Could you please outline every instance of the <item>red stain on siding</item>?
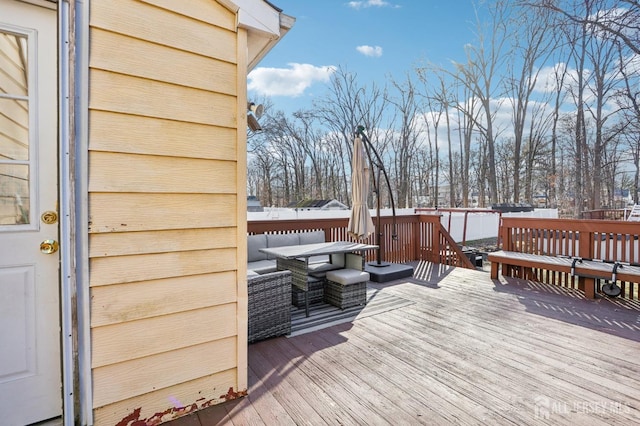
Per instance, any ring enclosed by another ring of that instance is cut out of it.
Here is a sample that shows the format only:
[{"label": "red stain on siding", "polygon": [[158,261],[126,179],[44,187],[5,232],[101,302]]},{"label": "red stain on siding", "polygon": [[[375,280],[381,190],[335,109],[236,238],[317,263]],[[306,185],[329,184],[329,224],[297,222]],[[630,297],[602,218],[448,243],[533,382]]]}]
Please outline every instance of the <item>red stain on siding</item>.
[{"label": "red stain on siding", "polygon": [[115,426],[155,426],[161,423],[169,421],[204,408],[218,404],[222,400],[227,401],[236,399],[248,395],[246,390],[235,392],[231,386],[226,394],[220,396],[219,399],[213,399],[199,398],[192,404],[185,406],[170,408],[162,412],[156,413],[147,418],[140,418],[142,408],[137,408],[131,413],[118,422]]},{"label": "red stain on siding", "polygon": [[247,395],[247,391],[246,390],[235,392],[232,387],[230,387],[226,395],[221,395],[220,398],[225,400],[226,401],[233,400]]},{"label": "red stain on siding", "polygon": [[132,421],[133,422],[138,421],[138,420],[140,416],[141,408],[137,408],[130,414],[117,423],[115,426],[125,426],[130,425]]},{"label": "red stain on siding", "polygon": [[117,423],[116,426],[155,426],[168,421],[195,411],[199,409],[198,404],[194,403],[190,405],[182,407],[172,407],[162,412],[156,413],[150,417],[145,419],[140,419],[141,408],[137,408],[130,414]]}]

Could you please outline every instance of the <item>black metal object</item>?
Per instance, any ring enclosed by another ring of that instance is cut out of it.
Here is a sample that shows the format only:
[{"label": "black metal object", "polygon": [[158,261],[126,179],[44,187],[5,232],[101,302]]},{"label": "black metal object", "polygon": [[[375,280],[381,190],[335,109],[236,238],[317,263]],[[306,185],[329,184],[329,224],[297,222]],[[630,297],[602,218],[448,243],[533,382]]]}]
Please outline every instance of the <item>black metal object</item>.
[{"label": "black metal object", "polygon": [[575,276],[575,267],[576,263],[582,263],[582,258],[577,257],[572,260],[571,270],[570,274],[572,277]]},{"label": "black metal object", "polygon": [[501,213],[514,212],[530,212],[534,210],[534,208],[531,204],[525,203],[500,203],[498,204],[492,204],[490,209],[500,211]]},{"label": "black metal object", "polygon": [[621,288],[617,284],[617,268],[623,268],[623,264],[616,262],[613,267],[612,276],[611,280],[606,284],[602,286],[602,290],[607,296],[612,297],[618,297],[621,293]]},{"label": "black metal object", "polygon": [[[392,240],[398,240],[397,231],[395,204],[389,178],[380,156],[373,146],[371,142],[364,132],[364,126],[358,126],[355,133],[362,138],[369,161],[371,164],[376,166],[377,172],[377,176],[374,171],[373,183],[374,181],[374,191],[376,194],[377,204],[376,245],[378,245],[377,254],[377,258],[375,266],[385,266],[382,260],[383,244],[380,214],[381,207],[380,186],[380,175],[383,174],[389,191],[389,195],[392,209],[393,221]],[[375,163],[371,153],[372,151],[375,156]]]}]

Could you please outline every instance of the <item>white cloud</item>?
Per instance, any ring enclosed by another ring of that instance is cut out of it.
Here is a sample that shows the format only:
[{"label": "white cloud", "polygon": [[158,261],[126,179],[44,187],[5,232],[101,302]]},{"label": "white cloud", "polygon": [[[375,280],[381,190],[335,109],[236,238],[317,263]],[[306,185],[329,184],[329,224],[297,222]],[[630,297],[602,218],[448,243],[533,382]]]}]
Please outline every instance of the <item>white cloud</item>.
[{"label": "white cloud", "polygon": [[309,64],[289,63],[289,68],[269,68],[259,67],[250,72],[248,76],[248,90],[253,91],[261,95],[272,96],[283,96],[294,97],[301,96],[307,88],[316,82],[328,82],[331,76],[336,70],[336,66],[316,66]]},{"label": "white cloud", "polygon": [[352,8],[357,10],[365,8],[374,7],[390,7],[399,8],[399,5],[393,5],[386,1],[382,0],[368,0],[364,1],[351,1],[346,4]]},{"label": "white cloud", "polygon": [[[437,141],[441,154],[448,152],[448,139],[451,138],[453,151],[459,152],[460,143],[459,134],[457,130],[448,134],[444,112],[428,110],[416,116],[420,132],[420,140],[422,144],[433,144]],[[513,119],[512,98],[504,97],[500,98],[491,98],[490,105],[494,137],[499,141],[505,141],[513,138],[515,134]],[[530,130],[533,118],[539,122],[542,118],[539,114],[548,115],[552,113],[552,108],[548,103],[531,100],[528,106],[525,128]],[[477,98],[470,98],[462,101],[461,106],[466,109],[475,108],[480,123],[485,123],[485,114]],[[458,129],[464,125],[460,122],[461,116],[453,106],[449,110],[449,121],[452,129]],[[476,127],[472,140],[473,145],[482,137]],[[436,135],[436,122],[440,114],[439,121]]]},{"label": "white cloud", "polygon": [[569,69],[565,63],[557,63],[552,66],[548,66],[544,67],[539,70],[537,80],[536,79],[535,91],[542,93],[553,93],[558,90],[559,78],[563,73],[567,73],[569,76],[565,78],[565,85],[567,84],[567,80],[576,78],[576,73],[574,69]]},{"label": "white cloud", "polygon": [[[614,31],[619,32],[629,37],[634,37],[637,30],[637,25],[633,22],[637,19],[636,15],[632,9],[622,8],[613,8],[611,9],[601,10],[594,14],[590,15],[588,19],[593,22],[598,22]],[[590,27],[593,34],[599,37],[610,37],[611,33],[608,31],[604,31],[602,27],[594,25]]]},{"label": "white cloud", "polygon": [[356,49],[357,51],[366,56],[375,57],[381,57],[383,53],[383,51],[382,47],[378,46],[373,46],[364,45],[360,46],[357,46]]}]

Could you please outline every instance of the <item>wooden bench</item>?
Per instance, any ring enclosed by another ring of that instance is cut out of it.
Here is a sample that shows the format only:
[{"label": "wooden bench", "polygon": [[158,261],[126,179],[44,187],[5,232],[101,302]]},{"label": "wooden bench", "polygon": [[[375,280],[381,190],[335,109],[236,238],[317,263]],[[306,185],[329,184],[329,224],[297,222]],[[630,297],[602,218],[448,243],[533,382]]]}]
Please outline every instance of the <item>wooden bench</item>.
[{"label": "wooden bench", "polygon": [[[498,270],[501,264],[503,277],[509,275],[525,279],[534,279],[533,268],[550,270],[568,274],[572,277],[579,276],[579,287],[584,290],[586,297],[595,299],[595,279],[601,279],[615,281],[619,280],[623,281],[640,282],[640,266],[620,262],[614,263],[597,260],[573,257],[540,255],[508,251],[499,251],[488,254],[488,259],[491,263],[491,279],[498,279]],[[614,269],[616,263],[618,267]]]}]

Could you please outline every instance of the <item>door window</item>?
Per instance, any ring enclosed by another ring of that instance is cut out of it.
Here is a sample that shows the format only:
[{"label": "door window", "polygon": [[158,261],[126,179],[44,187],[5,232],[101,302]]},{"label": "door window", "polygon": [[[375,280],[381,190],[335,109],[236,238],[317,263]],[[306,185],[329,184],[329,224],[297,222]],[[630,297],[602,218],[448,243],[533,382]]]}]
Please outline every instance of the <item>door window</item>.
[{"label": "door window", "polygon": [[31,158],[29,150],[29,126],[30,122],[29,105],[29,59],[27,38],[23,35],[15,34],[0,30],[0,226],[29,224],[32,220],[30,216],[31,207],[30,164]]}]

